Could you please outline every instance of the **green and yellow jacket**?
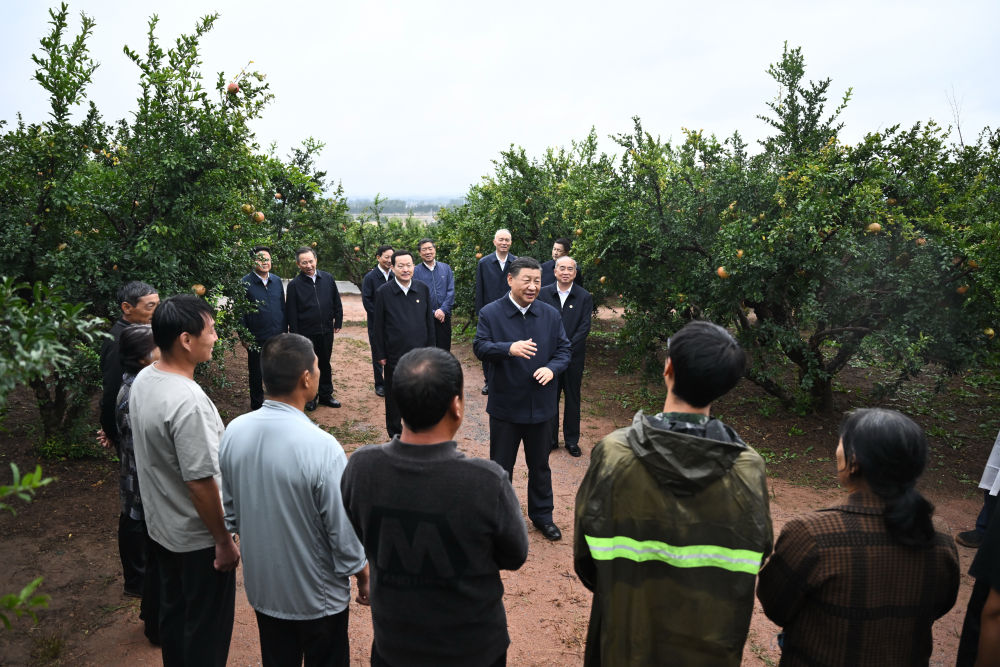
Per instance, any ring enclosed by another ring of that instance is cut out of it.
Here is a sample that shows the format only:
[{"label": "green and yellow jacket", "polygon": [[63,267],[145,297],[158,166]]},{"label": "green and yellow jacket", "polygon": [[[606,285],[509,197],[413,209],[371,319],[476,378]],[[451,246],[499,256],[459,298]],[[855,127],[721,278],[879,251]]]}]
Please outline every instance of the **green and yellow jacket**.
[{"label": "green and yellow jacket", "polygon": [[574,567],[582,582],[594,592],[584,665],[591,666],[688,665],[740,665],[753,607],[756,576],[764,558],[770,553],[773,540],[763,459],[728,426],[708,416],[675,413],[647,416],[638,412],[631,425],[609,434],[593,449],[590,466],[577,494],[574,546]]}]

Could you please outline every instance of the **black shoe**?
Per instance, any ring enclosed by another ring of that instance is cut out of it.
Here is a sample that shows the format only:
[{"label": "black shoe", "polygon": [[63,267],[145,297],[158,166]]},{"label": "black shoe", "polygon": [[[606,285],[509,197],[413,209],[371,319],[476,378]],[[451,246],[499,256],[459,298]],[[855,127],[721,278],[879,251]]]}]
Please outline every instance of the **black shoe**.
[{"label": "black shoe", "polygon": [[977,549],[982,545],[985,535],[975,530],[968,531],[962,532],[955,536],[955,541],[959,544],[966,547]]},{"label": "black shoe", "polygon": [[317,407],[317,402],[315,399],[307,402],[305,407],[306,411],[314,411]]},{"label": "black shoe", "polygon": [[551,541],[557,541],[561,539],[562,535],[558,527],[554,523],[540,524],[542,523],[533,522],[535,526],[543,535],[547,539]]},{"label": "black shoe", "polygon": [[380,397],[385,397],[385,391],[384,386],[379,385],[375,387],[375,394]]},{"label": "black shoe", "polygon": [[566,444],[566,448],[569,454],[574,457],[579,457],[583,454],[579,446],[575,444]]},{"label": "black shoe", "polygon": [[484,384],[481,390],[482,395],[488,395],[489,391],[489,388],[488,384]]},{"label": "black shoe", "polygon": [[123,591],[124,596],[131,598],[141,599],[143,597],[141,588],[137,590],[128,588],[124,586]]},{"label": "black shoe", "polygon": [[318,404],[334,408],[340,408],[341,404],[338,400],[332,397],[322,397],[318,399]]}]

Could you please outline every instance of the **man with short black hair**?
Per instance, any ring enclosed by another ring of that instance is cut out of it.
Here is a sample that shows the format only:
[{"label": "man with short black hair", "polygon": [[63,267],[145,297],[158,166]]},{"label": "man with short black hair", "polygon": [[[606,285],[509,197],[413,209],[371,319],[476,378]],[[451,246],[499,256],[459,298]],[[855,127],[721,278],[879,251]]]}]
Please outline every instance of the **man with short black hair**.
[{"label": "man with short black hair", "polygon": [[154,547],[160,578],[160,635],[164,665],[226,665],[233,625],[236,581],[234,573],[240,558],[240,552],[225,524],[220,494],[221,478],[217,453],[224,426],[216,407],[193,378],[196,364],[210,360],[217,337],[213,310],[202,298],[189,294],[167,298],[152,314],[153,337],[162,354],[160,360],[142,370],[134,381],[128,402],[137,468],[147,528]]},{"label": "man with short black hair", "polygon": [[511,480],[519,446],[523,440],[528,474],[528,518],[548,540],[561,540],[561,533],[553,520],[553,497],[549,464],[550,444],[550,420],[556,416],[558,403],[556,376],[566,369],[570,361],[570,343],[566,336],[559,312],[551,306],[536,300],[540,290],[541,272],[539,263],[528,256],[512,261],[508,278],[509,294],[485,306],[480,313],[473,349],[478,358],[489,363],[489,398],[487,404],[490,432],[490,458],[500,464]]},{"label": "man with short black hair", "polygon": [[361,447],[351,455],[342,482],[344,505],[371,562],[371,596],[374,637],[371,665],[454,667],[505,665],[509,643],[500,570],[516,570],[527,560],[528,541],[518,502],[504,470],[494,462],[464,457],[453,440],[464,416],[462,365],[447,351],[430,347],[412,350],[400,359],[393,379],[402,417],[402,434],[385,445]]},{"label": "man with short black hair", "polygon": [[362,302],[366,312],[367,333],[372,353],[372,360],[375,394],[381,397],[385,397],[383,368],[374,354],[374,322],[375,294],[378,288],[392,280],[392,262],[393,248],[389,245],[380,245],[376,251],[377,265],[364,276],[362,283]]},{"label": "man with short black hair", "polygon": [[333,395],[332,373],[330,365],[335,334],[340,332],[343,319],[343,309],[340,294],[333,276],[328,272],[317,270],[317,255],[313,248],[302,246],[296,252],[296,264],[301,272],[288,283],[286,297],[286,317],[289,332],[302,334],[312,342],[319,361],[320,377],[317,396],[306,404],[306,411],[316,410],[317,404],[339,409],[342,405]]},{"label": "man with short black hair", "polygon": [[315,394],[319,380],[318,362],[311,341],[297,334],[280,334],[268,340],[262,351],[262,372],[268,395],[259,411],[239,416],[227,426],[220,448],[220,465],[223,475],[223,498],[227,527],[240,535],[247,597],[256,614],[263,665],[301,665],[304,657],[306,665],[350,665],[348,618],[352,575],[358,579],[358,602],[368,604],[368,572],[364,552],[344,510],[340,489],[341,476],[348,461],[341,446],[333,436],[316,426],[302,411]]},{"label": "man with short black hair", "polygon": [[667,391],[663,412],[651,417],[638,411],[631,425],[609,434],[592,450],[590,467],[577,492],[573,563],[578,577],[594,594],[585,654],[585,666],[628,664],[740,665],[753,607],[756,576],[773,543],[763,459],[731,427],[710,416],[712,403],[733,388],[743,374],[746,362],[743,350],[725,329],[709,322],[691,321],[671,337],[663,375]]},{"label": "man with short black hair", "polygon": [[422,260],[414,269],[414,278],[428,285],[430,293],[435,332],[435,346],[450,351],[451,343],[451,314],[454,304],[455,292],[454,273],[448,264],[436,260],[436,245],[431,238],[423,238],[418,243],[418,251]]},{"label": "man with short black hair", "polygon": [[160,299],[155,288],[143,281],[129,281],[118,291],[117,298],[122,313],[119,319],[114,323],[109,332],[112,337],[102,343],[100,353],[100,365],[102,376],[102,396],[100,402],[100,417],[101,433],[118,450],[119,436],[115,417],[116,399],[122,383],[123,372],[119,358],[119,337],[124,329],[134,324],[149,324]]},{"label": "man with short black hair", "polygon": [[270,248],[266,246],[257,246],[250,251],[253,262],[253,270],[241,279],[248,301],[255,310],[242,316],[241,323],[252,333],[252,341],[242,341],[247,353],[251,410],[260,409],[264,399],[260,361],[262,346],[274,336],[283,333],[288,329],[285,317],[285,297],[281,278],[270,272],[272,260]]},{"label": "man with short black hair", "polygon": [[[564,443],[568,452],[575,457],[581,456],[582,452],[579,446],[581,390],[586,352],[586,340],[590,330],[593,302],[590,293],[574,282],[577,275],[577,264],[570,256],[564,255],[556,260],[555,267],[556,283],[542,287],[539,299],[559,310],[565,331],[571,345],[571,361],[566,370],[558,376],[557,402],[560,394],[564,396],[563,424]],[[559,419],[558,410],[551,424],[551,449],[558,449]]]},{"label": "man with short black hair", "polygon": [[[476,270],[474,304],[475,312],[478,317],[484,306],[506,295],[509,290],[507,279],[512,262],[518,258],[509,252],[512,244],[512,235],[508,229],[502,228],[496,231],[493,240],[496,251],[479,259]],[[486,396],[489,392],[488,368],[489,362],[484,360],[482,364],[484,377],[484,385],[480,392]]]},{"label": "man with short black hair", "polygon": [[375,302],[373,355],[385,369],[385,422],[389,438],[393,438],[402,432],[398,402],[393,393],[393,378],[396,365],[403,355],[414,348],[435,345],[432,309],[428,285],[413,279],[414,266],[412,254],[405,250],[398,250],[392,256],[394,280],[377,289]]}]

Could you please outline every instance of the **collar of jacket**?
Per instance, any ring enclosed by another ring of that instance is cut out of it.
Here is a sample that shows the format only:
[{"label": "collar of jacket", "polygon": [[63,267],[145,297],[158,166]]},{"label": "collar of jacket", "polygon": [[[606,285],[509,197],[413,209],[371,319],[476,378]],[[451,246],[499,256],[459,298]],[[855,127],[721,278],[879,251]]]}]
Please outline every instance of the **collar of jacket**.
[{"label": "collar of jacket", "polygon": [[870,491],[862,491],[851,493],[848,497],[846,503],[839,505],[823,509],[818,511],[839,511],[851,513],[870,515],[880,515],[884,513],[885,509],[885,500]]},{"label": "collar of jacket", "polygon": [[[508,292],[502,299],[503,304],[507,311],[506,315],[508,318],[512,318],[516,315],[522,315],[521,311],[514,304]],[[534,301],[528,308],[524,316],[533,316],[538,317],[534,307]],[[535,301],[539,300],[536,297]]]}]

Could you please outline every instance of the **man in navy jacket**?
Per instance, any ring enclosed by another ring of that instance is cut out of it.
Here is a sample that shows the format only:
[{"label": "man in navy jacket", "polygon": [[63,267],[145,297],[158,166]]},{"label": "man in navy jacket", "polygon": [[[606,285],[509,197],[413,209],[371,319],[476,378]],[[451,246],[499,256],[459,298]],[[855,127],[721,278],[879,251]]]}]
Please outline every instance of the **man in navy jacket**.
[{"label": "man in navy jacket", "polygon": [[240,322],[252,333],[253,341],[242,341],[247,351],[251,410],[256,410],[261,407],[264,399],[260,358],[261,348],[271,338],[288,330],[285,315],[285,296],[281,278],[270,272],[272,260],[270,248],[265,246],[257,246],[251,251],[254,260],[253,271],[242,278],[248,301],[257,310],[244,314]]},{"label": "man in navy jacket", "polygon": [[435,336],[429,289],[426,284],[412,278],[414,271],[413,257],[409,251],[402,250],[394,252],[392,260],[394,279],[377,289],[375,302],[373,355],[385,369],[385,401],[386,427],[390,439],[402,433],[401,415],[392,389],[392,380],[397,363],[406,352],[416,348],[434,346]]},{"label": "man in navy jacket", "polygon": [[370,346],[373,352],[372,357],[375,392],[379,397],[385,397],[383,368],[374,355],[374,320],[375,294],[378,288],[392,280],[392,262],[393,248],[388,245],[380,245],[376,252],[377,265],[364,276],[362,284],[362,301],[367,317],[367,329]]},{"label": "man in navy jacket", "polygon": [[490,458],[500,464],[511,478],[519,444],[523,439],[528,473],[528,517],[548,540],[559,540],[562,534],[552,519],[553,498],[548,460],[550,449],[550,421],[556,415],[558,399],[555,378],[567,368],[571,357],[570,343],[564,331],[559,311],[545,303],[535,301],[540,289],[541,269],[536,259],[525,257],[512,261],[508,278],[509,294],[483,307],[480,313],[474,345],[475,356],[489,364],[489,382],[491,389],[487,405],[490,429]]},{"label": "man in navy jacket", "polygon": [[[579,446],[580,430],[580,410],[581,388],[585,361],[586,339],[590,331],[593,301],[589,292],[574,282],[577,274],[576,262],[567,254],[555,260],[556,282],[541,288],[539,301],[549,304],[560,311],[564,328],[571,345],[571,359],[568,367],[558,378],[557,401],[559,393],[564,396],[563,431],[566,450],[576,458],[582,454]],[[559,421],[558,410],[551,424],[551,448],[556,449],[558,445]]]},{"label": "man in navy jacket", "polygon": [[[508,290],[507,277],[509,273],[511,264],[517,257],[509,253],[512,241],[512,237],[509,230],[501,228],[496,231],[493,241],[495,252],[481,258],[477,265],[475,285],[474,306],[477,317],[484,306],[504,296]],[[488,376],[488,361],[483,361],[483,368],[485,383],[482,389],[482,394],[488,394],[489,389]]]},{"label": "man in navy jacket", "polygon": [[317,398],[306,404],[306,410],[315,410],[317,403],[336,408],[342,407],[334,397],[330,363],[334,337],[342,328],[343,310],[340,295],[333,276],[326,272],[317,270],[317,255],[311,247],[300,247],[296,252],[296,263],[301,272],[287,285],[286,302],[286,317],[290,333],[300,334],[311,340],[318,359],[320,376]]},{"label": "man in navy jacket", "polygon": [[[571,239],[564,237],[556,239],[553,244],[552,251],[552,259],[542,263],[542,286],[545,287],[556,282],[555,271],[556,261],[561,257],[567,255],[570,251],[572,244]],[[581,287],[583,286],[582,274],[577,266],[577,273],[574,282]]]}]

